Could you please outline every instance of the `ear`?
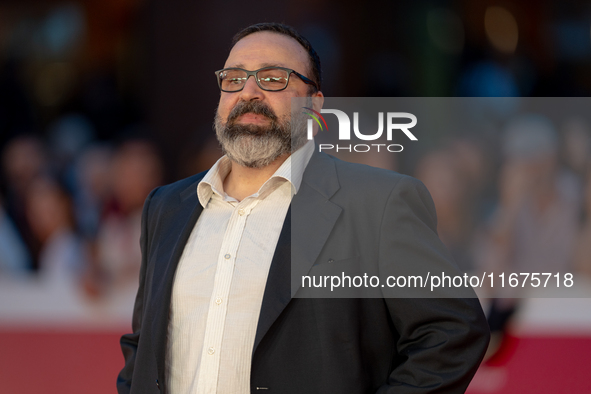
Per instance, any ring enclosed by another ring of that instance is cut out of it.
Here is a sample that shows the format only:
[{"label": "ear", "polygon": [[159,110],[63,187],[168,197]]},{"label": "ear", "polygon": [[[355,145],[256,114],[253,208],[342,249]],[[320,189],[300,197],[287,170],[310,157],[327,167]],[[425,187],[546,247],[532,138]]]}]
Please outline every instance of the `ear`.
[{"label": "ear", "polygon": [[321,91],[317,91],[317,92],[311,95],[313,103],[313,109],[319,112],[323,106],[324,100],[324,96],[322,92]]}]

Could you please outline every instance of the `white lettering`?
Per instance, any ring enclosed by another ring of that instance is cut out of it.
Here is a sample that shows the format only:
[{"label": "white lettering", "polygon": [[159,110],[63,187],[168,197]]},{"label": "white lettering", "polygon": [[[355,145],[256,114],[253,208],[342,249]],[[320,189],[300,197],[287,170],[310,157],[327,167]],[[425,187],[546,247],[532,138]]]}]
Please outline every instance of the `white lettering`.
[{"label": "white lettering", "polygon": [[[398,129],[404,132],[409,139],[417,141],[417,138],[407,129],[414,127],[417,123],[417,117],[410,113],[399,112],[388,112],[387,135],[387,140],[392,140],[392,130]],[[406,124],[395,124],[391,122],[395,118],[407,118],[411,120],[411,122]]]},{"label": "white lettering", "polygon": [[379,121],[378,130],[375,134],[369,135],[365,135],[360,133],[358,124],[359,122],[359,114],[356,112],[354,112],[354,132],[357,137],[361,140],[375,140],[379,138],[382,134],[383,130],[383,112],[378,112],[378,117]]}]

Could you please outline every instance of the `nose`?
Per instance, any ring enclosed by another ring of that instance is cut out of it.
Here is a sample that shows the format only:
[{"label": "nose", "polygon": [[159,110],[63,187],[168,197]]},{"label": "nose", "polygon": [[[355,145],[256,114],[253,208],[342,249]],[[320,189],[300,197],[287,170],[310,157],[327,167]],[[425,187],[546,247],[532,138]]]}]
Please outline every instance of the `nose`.
[{"label": "nose", "polygon": [[240,99],[246,101],[257,100],[262,100],[264,96],[264,92],[258,85],[256,81],[255,76],[249,76],[244,86],[243,90],[240,91]]}]

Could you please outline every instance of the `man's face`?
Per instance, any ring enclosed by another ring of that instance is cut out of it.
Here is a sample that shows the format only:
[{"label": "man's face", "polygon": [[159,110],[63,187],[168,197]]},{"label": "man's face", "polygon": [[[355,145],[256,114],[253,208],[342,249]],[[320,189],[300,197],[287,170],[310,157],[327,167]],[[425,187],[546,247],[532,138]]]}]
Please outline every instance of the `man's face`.
[{"label": "man's face", "polygon": [[[275,92],[262,90],[257,84],[254,77],[248,79],[242,91],[232,93],[222,92],[216,116],[216,133],[225,152],[234,161],[241,165],[253,168],[264,167],[283,155],[289,154],[291,150],[291,98],[308,96],[309,86],[293,73],[285,90]],[[296,40],[281,34],[270,32],[258,32],[245,37],[233,47],[223,68],[235,67],[250,70],[256,70],[264,67],[275,66],[290,68],[311,78],[309,60],[307,52]],[[311,95],[322,97],[322,93],[318,92]]]}]

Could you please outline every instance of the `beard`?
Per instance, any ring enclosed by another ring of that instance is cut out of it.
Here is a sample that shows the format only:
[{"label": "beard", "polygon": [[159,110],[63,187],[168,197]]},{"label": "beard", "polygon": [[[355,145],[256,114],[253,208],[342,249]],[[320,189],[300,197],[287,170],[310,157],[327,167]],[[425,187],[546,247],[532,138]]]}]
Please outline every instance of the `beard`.
[{"label": "beard", "polygon": [[[242,166],[257,169],[267,166],[283,155],[290,154],[298,149],[306,143],[306,135],[304,131],[305,118],[301,116],[295,116],[294,124],[288,116],[279,119],[271,108],[259,101],[240,101],[232,110],[224,124],[217,110],[214,125],[217,138],[224,152],[230,160]],[[240,116],[248,113],[264,116],[271,122],[267,125],[237,124],[236,119]],[[292,125],[294,132],[292,137]]]}]

